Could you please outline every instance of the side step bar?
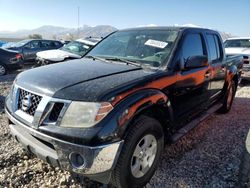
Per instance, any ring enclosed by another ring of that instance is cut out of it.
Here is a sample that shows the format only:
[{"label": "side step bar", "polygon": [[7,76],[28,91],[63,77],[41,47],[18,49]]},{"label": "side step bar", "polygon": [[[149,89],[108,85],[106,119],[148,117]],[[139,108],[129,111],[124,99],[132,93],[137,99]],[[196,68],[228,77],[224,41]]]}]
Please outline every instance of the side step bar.
[{"label": "side step bar", "polygon": [[177,141],[191,130],[202,122],[215,112],[223,106],[221,105],[223,104],[219,103],[215,105],[210,108],[200,116],[197,118],[193,120],[189,123],[176,132],[170,139],[171,143],[173,143]]}]

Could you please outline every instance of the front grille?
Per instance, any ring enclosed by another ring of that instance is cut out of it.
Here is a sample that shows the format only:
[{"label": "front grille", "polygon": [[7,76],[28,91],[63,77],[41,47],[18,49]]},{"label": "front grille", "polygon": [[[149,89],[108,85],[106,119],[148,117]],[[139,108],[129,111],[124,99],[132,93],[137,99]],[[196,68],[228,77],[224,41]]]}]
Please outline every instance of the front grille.
[{"label": "front grille", "polygon": [[[20,89],[18,100],[18,109],[23,111],[28,114],[32,116],[34,116],[36,110],[42,98],[41,96],[37,95],[34,94],[29,92],[22,89]],[[30,100],[30,104],[28,108],[26,109],[23,108],[23,103],[26,97],[26,100],[29,95]]]}]

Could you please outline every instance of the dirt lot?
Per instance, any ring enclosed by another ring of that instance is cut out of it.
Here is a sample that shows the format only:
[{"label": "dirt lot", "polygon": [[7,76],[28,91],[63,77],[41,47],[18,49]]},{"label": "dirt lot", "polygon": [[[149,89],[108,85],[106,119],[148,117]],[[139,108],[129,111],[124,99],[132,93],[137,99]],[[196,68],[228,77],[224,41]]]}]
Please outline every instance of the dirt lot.
[{"label": "dirt lot", "polygon": [[[222,188],[235,187],[237,182],[241,153],[249,126],[250,118],[249,114],[250,110],[250,84],[248,84],[238,90],[231,112],[225,115],[221,115],[215,114],[197,127],[175,144],[170,146],[166,146],[159,168],[150,182],[146,187],[163,187],[198,188],[202,187],[209,188]],[[1,110],[2,106],[0,102],[0,187],[15,187],[19,186],[28,187],[79,187],[83,186],[90,187],[99,187],[91,182],[78,182],[67,172],[50,166],[40,160],[26,154],[16,142],[11,138],[7,124],[6,115]],[[15,75],[5,76],[0,78],[0,101],[6,96],[9,91],[10,87]]]}]

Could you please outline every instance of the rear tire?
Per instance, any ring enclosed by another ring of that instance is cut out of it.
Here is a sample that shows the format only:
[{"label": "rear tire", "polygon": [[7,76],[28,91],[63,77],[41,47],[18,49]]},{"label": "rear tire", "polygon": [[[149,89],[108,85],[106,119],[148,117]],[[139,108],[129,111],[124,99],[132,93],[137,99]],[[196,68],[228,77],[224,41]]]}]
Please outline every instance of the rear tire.
[{"label": "rear tire", "polygon": [[228,113],[231,109],[232,105],[236,92],[236,85],[234,81],[231,81],[230,85],[223,100],[223,106],[217,111],[220,113],[225,114],[223,113]]},{"label": "rear tire", "polygon": [[141,116],[132,124],[127,136],[126,136],[124,144],[116,166],[112,174],[111,184],[118,188],[131,188],[142,187],[146,185],[150,180],[154,173],[157,168],[162,152],[164,148],[164,137],[163,130],[159,122],[149,117],[145,116]]},{"label": "rear tire", "polygon": [[6,75],[7,73],[7,69],[6,65],[5,65],[1,63],[0,64],[0,76]]},{"label": "rear tire", "polygon": [[250,155],[246,149],[245,149],[243,153],[243,155],[240,167],[239,174],[239,187],[244,188],[249,188],[250,186]]}]

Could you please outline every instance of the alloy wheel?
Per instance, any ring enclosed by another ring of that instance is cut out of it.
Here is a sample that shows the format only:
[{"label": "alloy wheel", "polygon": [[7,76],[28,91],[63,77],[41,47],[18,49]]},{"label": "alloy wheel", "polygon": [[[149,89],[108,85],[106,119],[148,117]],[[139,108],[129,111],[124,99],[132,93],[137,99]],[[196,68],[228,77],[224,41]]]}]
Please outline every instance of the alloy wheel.
[{"label": "alloy wheel", "polygon": [[0,76],[7,74],[6,73],[6,68],[2,65],[0,65]]},{"label": "alloy wheel", "polygon": [[151,134],[147,134],[140,140],[135,148],[134,152],[131,159],[131,171],[132,175],[136,178],[140,178],[142,177],[148,172],[152,165],[155,159],[157,151],[157,141],[155,137]]}]

